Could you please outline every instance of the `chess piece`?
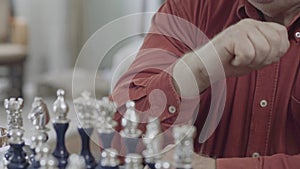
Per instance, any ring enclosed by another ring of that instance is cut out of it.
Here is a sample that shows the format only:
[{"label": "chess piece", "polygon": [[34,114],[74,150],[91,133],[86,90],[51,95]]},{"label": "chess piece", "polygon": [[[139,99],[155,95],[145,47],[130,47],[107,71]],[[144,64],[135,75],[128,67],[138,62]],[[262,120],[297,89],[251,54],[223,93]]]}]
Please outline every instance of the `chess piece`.
[{"label": "chess piece", "polygon": [[119,161],[117,157],[117,152],[115,149],[109,148],[111,147],[111,143],[114,135],[115,130],[113,129],[117,126],[117,122],[113,120],[113,116],[115,115],[117,107],[116,103],[110,101],[107,97],[103,97],[102,100],[98,101],[98,110],[97,121],[96,125],[98,134],[103,146],[102,158],[101,158],[99,163],[96,168],[97,169],[118,169]]},{"label": "chess piece", "polygon": [[126,145],[127,150],[127,154],[135,153],[138,142],[138,140],[142,133],[142,131],[138,129],[139,116],[137,114],[135,110],[135,104],[133,101],[129,101],[126,103],[126,107],[127,109],[121,122],[123,127],[123,130],[121,130],[120,134],[123,138]]},{"label": "chess piece", "polygon": [[81,137],[82,143],[81,156],[84,157],[87,169],[94,169],[97,165],[93,156],[90,150],[90,136],[92,135],[93,131],[94,119],[94,114],[96,107],[97,102],[96,99],[92,99],[89,92],[83,92],[81,97],[78,98],[74,100],[74,104],[76,112],[79,118],[80,125],[78,127],[78,131]]},{"label": "chess piece", "polygon": [[[5,99],[4,102],[4,107],[6,111],[7,115],[7,123],[8,129],[7,127],[8,137],[9,139],[10,137],[9,133],[10,134],[12,129],[21,129],[21,128],[23,125],[22,113],[23,103],[23,99],[21,98],[15,99],[17,98],[11,98],[9,99]],[[7,163],[13,152],[12,147],[10,147],[5,155],[4,154],[5,163]]]},{"label": "chess piece", "polygon": [[175,156],[174,156],[176,164],[176,168],[179,169],[192,169],[192,163],[194,150],[193,147],[193,140],[195,135],[196,129],[194,126],[185,125],[183,126],[175,126],[173,130],[173,134],[175,141],[176,147],[175,152]]},{"label": "chess piece", "polygon": [[37,148],[37,152],[41,155],[40,158],[40,167],[41,165],[40,169],[58,169],[57,164],[58,166],[58,163],[56,159],[52,154],[51,147],[47,144],[43,144],[45,145],[39,145]]},{"label": "chess piece", "polygon": [[126,154],[125,163],[125,169],[142,169],[145,167],[142,164],[142,156],[138,154],[128,154],[127,156]]},{"label": "chess piece", "polygon": [[64,90],[60,89],[57,92],[57,98],[53,105],[53,111],[55,115],[55,117],[53,121],[53,125],[56,132],[57,140],[56,147],[53,153],[54,157],[56,157],[58,161],[58,168],[60,169],[64,169],[67,165],[69,154],[69,153],[66,148],[65,143],[65,136],[67,129],[68,129],[70,120],[67,118],[67,114],[69,109],[68,105],[65,100],[65,94]]},{"label": "chess piece", "polygon": [[96,123],[97,130],[99,137],[101,140],[104,149],[109,148],[111,144],[113,136],[114,136],[114,129],[117,125],[117,122],[113,120],[113,118],[116,112],[117,107],[116,103],[109,101],[110,100],[106,97],[103,97],[101,101],[98,102],[98,111]]},{"label": "chess piece", "polygon": [[35,148],[38,146],[40,146],[47,142],[48,138],[48,134],[46,133],[50,130],[45,126],[49,123],[50,117],[49,119],[49,114],[48,109],[42,98],[38,97],[36,97],[33,102],[31,111],[28,115],[28,119],[32,122],[33,126],[35,126],[35,130],[33,135],[31,138],[32,143],[31,144],[31,148],[33,153],[31,157],[30,158],[31,163],[28,169],[36,169],[40,168],[40,164],[38,160],[37,161],[35,157],[36,155]]},{"label": "chess piece", "polygon": [[155,169],[170,169],[171,167],[170,163],[165,161],[157,161],[155,165]]},{"label": "chess piece", "polygon": [[6,154],[4,155],[5,163],[7,164],[7,168],[22,168],[27,167],[28,163],[25,158],[25,153],[23,150],[24,145],[23,136],[24,131],[21,128],[23,125],[22,111],[23,105],[23,99],[21,98],[15,99],[17,98],[11,98],[9,99],[5,99],[4,102],[4,107],[6,111],[7,115],[8,131],[8,135],[10,147]]},{"label": "chess piece", "polygon": [[37,131],[47,131],[50,129],[47,129],[46,125],[48,124],[50,119],[49,116],[49,112],[47,106],[44,102],[42,98],[38,97],[35,97],[34,100],[33,104],[32,102],[32,107],[31,111],[28,116],[28,118],[32,123]]},{"label": "chess piece", "polygon": [[101,161],[99,166],[97,166],[97,169],[119,169],[120,161],[117,156],[118,152],[115,149],[110,148],[103,150],[103,152],[101,154]]},{"label": "chess piece", "polygon": [[160,160],[162,156],[161,157],[161,153],[162,147],[163,137],[161,134],[161,130],[160,123],[158,119],[159,118],[150,118],[148,123],[146,127],[146,132],[143,138],[144,145],[146,146],[146,150],[143,151],[143,155],[145,158],[146,165],[152,169],[155,169],[155,165],[156,161]]},{"label": "chess piece", "polygon": [[10,169],[27,169],[27,168],[29,165],[28,161],[27,161],[25,156],[26,156],[25,152],[23,150],[24,145],[23,137],[24,131],[21,129],[12,129],[11,131],[10,129],[10,134],[9,143],[11,147],[12,151],[11,157],[9,159],[9,163],[7,164],[7,168]]},{"label": "chess piece", "polygon": [[83,157],[76,154],[72,154],[72,156],[71,154],[68,161],[68,165],[66,169],[86,169],[85,164],[85,159]]}]

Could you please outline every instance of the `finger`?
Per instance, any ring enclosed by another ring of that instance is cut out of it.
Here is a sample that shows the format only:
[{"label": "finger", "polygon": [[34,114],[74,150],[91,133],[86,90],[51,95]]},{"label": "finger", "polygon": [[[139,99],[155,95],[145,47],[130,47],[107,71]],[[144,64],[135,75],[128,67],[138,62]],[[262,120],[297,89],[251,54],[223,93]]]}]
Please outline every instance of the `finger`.
[{"label": "finger", "polygon": [[251,63],[255,56],[255,51],[253,46],[251,42],[247,36],[243,37],[245,38],[240,38],[234,45],[234,52],[235,56],[231,63],[234,66],[243,66],[247,65]]},{"label": "finger", "polygon": [[263,26],[265,27],[264,29],[260,29],[267,37],[270,41],[272,47],[272,51],[270,54],[271,57],[267,60],[272,61],[276,61],[280,59],[280,57],[284,55],[287,51],[290,45],[288,38],[288,36],[287,29],[283,26],[276,23],[268,23]]},{"label": "finger", "polygon": [[258,67],[268,58],[271,48],[270,44],[264,35],[257,29],[253,29],[248,32],[248,36],[251,42],[254,47],[255,51],[255,56],[251,63],[250,62],[249,67]]}]

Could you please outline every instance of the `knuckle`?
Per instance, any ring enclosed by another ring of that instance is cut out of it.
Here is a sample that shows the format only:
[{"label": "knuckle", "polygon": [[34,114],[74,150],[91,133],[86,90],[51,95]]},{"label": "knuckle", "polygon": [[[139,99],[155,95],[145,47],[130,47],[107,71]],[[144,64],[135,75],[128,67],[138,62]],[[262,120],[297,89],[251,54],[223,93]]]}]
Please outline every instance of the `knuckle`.
[{"label": "knuckle", "polygon": [[242,59],[244,63],[248,64],[251,63],[254,58],[255,55],[251,53],[247,53],[247,54],[241,57],[241,59]]},{"label": "knuckle", "polygon": [[262,47],[261,45],[259,50],[260,52],[260,56],[264,56],[268,55],[271,49],[272,48],[268,45],[262,45]]},{"label": "knuckle", "polygon": [[270,41],[275,42],[276,42],[276,43],[281,41],[281,37],[279,35],[275,34],[273,36],[269,37]]},{"label": "knuckle", "polygon": [[278,25],[278,29],[277,27],[279,33],[282,34],[286,34],[287,32],[287,28],[281,25],[279,27]]}]

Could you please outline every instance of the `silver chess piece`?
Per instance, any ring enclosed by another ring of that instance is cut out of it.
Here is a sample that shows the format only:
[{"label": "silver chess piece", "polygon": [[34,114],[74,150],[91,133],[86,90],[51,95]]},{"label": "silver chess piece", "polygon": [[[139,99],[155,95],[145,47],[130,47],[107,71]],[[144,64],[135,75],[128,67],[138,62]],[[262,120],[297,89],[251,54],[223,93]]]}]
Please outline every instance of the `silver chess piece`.
[{"label": "silver chess piece", "polygon": [[34,101],[32,104],[32,108],[29,114],[28,113],[28,118],[32,123],[35,127],[36,130],[41,131],[46,131],[50,130],[46,128],[46,125],[49,123],[50,119],[49,112],[47,106],[44,102],[42,98],[40,97],[36,97],[35,96]]},{"label": "silver chess piece", "polygon": [[52,154],[52,150],[50,146],[47,144],[43,144],[45,145],[38,146],[37,151],[37,152],[40,156],[40,165],[41,165],[40,169],[58,169],[57,164],[58,166],[58,161],[56,159]]},{"label": "silver chess piece", "polygon": [[13,130],[9,131],[10,138],[9,139],[9,143],[12,144],[23,144],[24,142],[23,138],[24,134],[24,131],[20,129],[11,129]]},{"label": "silver chess piece", "polygon": [[125,159],[125,169],[143,169],[144,167],[142,163],[143,162],[142,157],[141,155],[137,154],[128,154]]},{"label": "silver chess piece", "polygon": [[32,104],[32,108],[29,114],[28,113],[28,118],[33,125],[34,127],[34,133],[31,137],[31,142],[30,146],[31,152],[32,153],[29,157],[31,163],[29,167],[30,169],[32,168],[36,168],[40,166],[39,160],[40,160],[39,156],[41,156],[36,153],[36,148],[46,143],[48,139],[48,133],[46,133],[50,130],[45,126],[49,123],[50,119],[49,112],[47,106],[41,97],[35,97],[33,102]]},{"label": "silver chess piece", "polygon": [[124,137],[133,138],[137,138],[141,136],[142,132],[142,131],[138,129],[139,117],[136,112],[135,108],[135,104],[133,101],[129,101],[126,103],[126,107],[127,109],[125,113],[123,118],[122,119],[121,123],[123,127],[123,130],[119,133]]},{"label": "silver chess piece", "polygon": [[76,154],[72,154],[72,156],[71,154],[68,160],[68,167],[67,165],[66,169],[86,169],[85,165],[85,161],[83,157]]},{"label": "silver chess piece", "polygon": [[181,126],[175,126],[173,130],[173,134],[175,141],[176,147],[174,156],[176,164],[176,168],[190,169],[192,168],[193,152],[194,154],[193,142],[196,130],[197,129],[193,126],[188,125],[185,125]]},{"label": "silver chess piece", "polygon": [[48,138],[48,134],[46,133],[50,130],[45,126],[49,123],[50,119],[49,112],[46,104],[44,103],[43,99],[39,97],[35,97],[34,101],[32,104],[32,108],[29,114],[28,113],[28,118],[35,127],[35,130],[33,136],[31,137],[32,145],[31,143],[31,148],[33,149],[39,145],[41,145],[47,142]]},{"label": "silver chess piece", "polygon": [[171,168],[171,164],[169,162],[163,161],[157,161],[155,165],[155,169],[170,169]]},{"label": "silver chess piece", "polygon": [[9,98],[11,99],[5,99],[4,102],[4,107],[6,111],[7,115],[7,119],[8,131],[9,131],[12,129],[21,129],[21,128],[23,125],[22,113],[23,103],[24,103],[22,98],[17,98],[19,99],[13,98]]},{"label": "silver chess piece", "polygon": [[161,134],[161,129],[160,122],[158,118],[150,118],[148,123],[146,127],[146,132],[143,138],[144,145],[146,146],[146,150],[143,151],[143,155],[145,158],[145,162],[148,163],[152,164],[156,163],[156,161],[160,160],[162,156],[161,153],[163,141],[163,137]]},{"label": "silver chess piece", "polygon": [[54,123],[69,123],[70,120],[67,118],[68,110],[69,112],[69,107],[65,100],[65,91],[61,89],[57,90],[57,98],[53,105],[53,111],[55,115]]},{"label": "silver chess piece", "polygon": [[98,101],[97,108],[97,114],[96,118],[97,120],[96,127],[98,131],[98,133],[110,133],[114,132],[114,128],[117,126],[117,122],[113,120],[113,118],[117,110],[117,106],[115,102],[110,101],[108,97],[103,97],[102,100]]},{"label": "silver chess piece", "polygon": [[79,119],[80,126],[78,127],[83,128],[93,128],[94,124],[94,116],[96,109],[97,105],[97,101],[90,96],[92,95],[88,92],[86,91],[82,93],[80,97],[74,100],[74,104],[77,115]]},{"label": "silver chess piece", "polygon": [[118,156],[118,152],[114,149],[110,148],[106,149],[101,153],[101,166],[106,167],[116,167],[120,165],[120,159],[119,161],[117,154]]}]

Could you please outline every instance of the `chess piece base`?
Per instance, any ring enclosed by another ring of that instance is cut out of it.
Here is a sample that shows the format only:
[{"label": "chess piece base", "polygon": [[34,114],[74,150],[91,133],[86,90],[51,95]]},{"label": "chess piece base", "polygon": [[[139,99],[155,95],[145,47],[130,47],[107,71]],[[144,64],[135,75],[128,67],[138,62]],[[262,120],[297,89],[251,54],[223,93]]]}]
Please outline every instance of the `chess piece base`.
[{"label": "chess piece base", "polygon": [[92,135],[93,129],[94,128],[78,128],[78,131],[81,137],[82,143],[82,145],[81,156],[84,157],[86,164],[86,168],[89,169],[94,169],[96,166],[97,165],[93,156],[90,150],[90,136]]},{"label": "chess piece base", "polygon": [[10,144],[11,148],[12,146],[12,152],[13,150],[11,157],[7,166],[8,169],[28,169],[26,168],[30,165],[29,164],[25,158],[25,152],[23,152],[24,143],[20,144]]},{"label": "chess piece base", "polygon": [[56,147],[53,153],[53,156],[57,158],[58,162],[58,167],[59,169],[63,169],[67,166],[69,154],[66,148],[65,143],[65,134],[69,126],[69,123],[53,123],[53,125],[57,135],[57,142]]},{"label": "chess piece base", "polygon": [[96,169],[119,169],[119,166],[112,167],[110,166],[102,166],[100,165],[95,168]]},{"label": "chess piece base", "polygon": [[147,166],[151,169],[155,169],[155,163],[146,163],[146,167]]}]

